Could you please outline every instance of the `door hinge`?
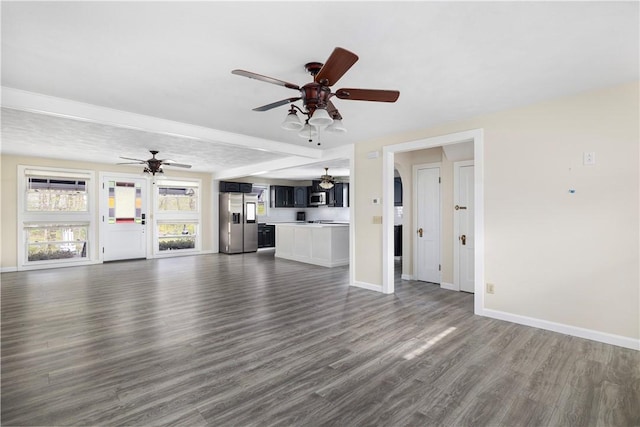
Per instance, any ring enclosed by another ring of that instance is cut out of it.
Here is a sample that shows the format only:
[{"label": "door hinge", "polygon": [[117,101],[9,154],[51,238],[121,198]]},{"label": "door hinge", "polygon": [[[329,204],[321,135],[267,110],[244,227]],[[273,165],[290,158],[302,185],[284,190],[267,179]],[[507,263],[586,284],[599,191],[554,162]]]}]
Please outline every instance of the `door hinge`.
[{"label": "door hinge", "polygon": [[439,271],[441,271],[441,264],[439,264]]},{"label": "door hinge", "polygon": [[104,181],[102,184],[102,189],[104,189],[105,188]]},{"label": "door hinge", "polygon": [[441,177],[439,177],[439,185],[441,182]]},{"label": "door hinge", "polygon": [[102,252],[104,255],[105,249],[104,251],[104,247],[102,247]]}]

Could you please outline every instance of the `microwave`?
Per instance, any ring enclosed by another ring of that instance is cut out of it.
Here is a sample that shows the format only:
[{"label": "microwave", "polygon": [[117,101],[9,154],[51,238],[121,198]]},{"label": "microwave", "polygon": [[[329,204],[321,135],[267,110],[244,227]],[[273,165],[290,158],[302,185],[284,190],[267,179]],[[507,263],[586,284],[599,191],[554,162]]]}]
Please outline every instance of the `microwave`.
[{"label": "microwave", "polygon": [[326,205],[326,192],[317,192],[315,193],[311,193],[309,197],[309,205],[314,206]]}]

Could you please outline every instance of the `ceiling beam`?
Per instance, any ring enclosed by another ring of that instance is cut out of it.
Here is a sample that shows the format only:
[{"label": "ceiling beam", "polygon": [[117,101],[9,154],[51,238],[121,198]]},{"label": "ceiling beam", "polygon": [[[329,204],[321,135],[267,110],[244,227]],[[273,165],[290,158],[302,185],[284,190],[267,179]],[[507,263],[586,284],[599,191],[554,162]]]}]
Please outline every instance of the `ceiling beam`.
[{"label": "ceiling beam", "polygon": [[276,141],[223,131],[129,112],[25,91],[2,86],[2,106],[13,109],[45,114],[132,129],[153,133],[189,138],[217,143],[244,147],[244,148],[316,159],[322,158],[322,150]]},{"label": "ceiling beam", "polygon": [[350,158],[353,154],[353,143],[336,148],[327,150],[322,152],[322,157],[313,159],[297,156],[293,156],[285,158],[236,168],[218,171],[211,173],[214,180],[226,180],[255,175],[261,175],[269,172],[308,165],[315,164],[320,161]]}]

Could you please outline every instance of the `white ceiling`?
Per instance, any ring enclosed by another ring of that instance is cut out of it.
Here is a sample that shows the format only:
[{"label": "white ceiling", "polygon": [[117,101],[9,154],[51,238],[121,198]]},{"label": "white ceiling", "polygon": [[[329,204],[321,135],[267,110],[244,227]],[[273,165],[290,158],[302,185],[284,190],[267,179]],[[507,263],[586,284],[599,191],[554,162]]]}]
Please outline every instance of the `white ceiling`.
[{"label": "white ceiling", "polygon": [[[338,147],[569,94],[635,80],[639,77],[639,2],[211,2],[4,2],[2,6],[2,69],[3,105],[14,110],[3,109],[2,153],[34,155],[116,163],[119,156],[146,158],[148,149],[156,149],[177,162],[194,164],[193,170],[209,172],[274,169],[278,161],[292,156],[313,163],[313,177],[327,150]],[[352,51],[361,58],[333,88],[347,87],[400,90],[400,99],[394,104],[334,99],[350,132],[341,135],[321,133],[320,147],[278,127],[286,114],[286,105],[263,113],[250,110],[255,107],[297,95],[294,90],[230,74],[232,69],[243,69],[301,85],[312,80],[302,66],[309,61],[324,61],[337,45]]]}]

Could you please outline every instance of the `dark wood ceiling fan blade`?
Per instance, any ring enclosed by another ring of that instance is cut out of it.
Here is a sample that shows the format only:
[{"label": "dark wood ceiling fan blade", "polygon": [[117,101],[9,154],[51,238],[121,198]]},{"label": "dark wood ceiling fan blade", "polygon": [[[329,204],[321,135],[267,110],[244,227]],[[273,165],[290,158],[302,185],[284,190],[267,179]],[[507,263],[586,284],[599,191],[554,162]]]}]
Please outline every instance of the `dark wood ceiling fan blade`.
[{"label": "dark wood ceiling fan blade", "polygon": [[336,91],[335,95],[340,99],[383,102],[394,102],[399,98],[400,92],[393,90],[358,89],[347,88],[343,88]]},{"label": "dark wood ceiling fan blade", "polygon": [[259,107],[253,109],[253,111],[265,111],[284,105],[297,101],[301,99],[301,97],[296,97],[294,98],[290,98],[279,101]]},{"label": "dark wood ceiling fan blade", "polygon": [[340,114],[338,110],[335,106],[331,101],[327,101],[327,112],[332,119],[337,120],[342,120],[342,116]]},{"label": "dark wood ceiling fan blade", "polygon": [[175,163],[169,162],[163,162],[162,165],[170,166],[173,167],[190,168],[193,166],[186,164]]},{"label": "dark wood ceiling fan blade", "polygon": [[238,75],[258,80],[266,82],[277,85],[286,87],[291,89],[300,90],[300,88],[298,85],[270,77],[251,72],[243,70],[237,69],[232,71],[232,74]]},{"label": "dark wood ceiling fan blade", "polygon": [[323,80],[327,81],[326,86],[333,86],[355,63],[359,59],[357,55],[345,49],[338,47],[336,47],[321,69],[315,77],[314,81],[320,84]]}]

